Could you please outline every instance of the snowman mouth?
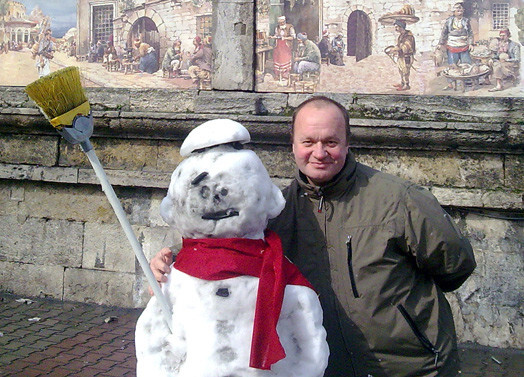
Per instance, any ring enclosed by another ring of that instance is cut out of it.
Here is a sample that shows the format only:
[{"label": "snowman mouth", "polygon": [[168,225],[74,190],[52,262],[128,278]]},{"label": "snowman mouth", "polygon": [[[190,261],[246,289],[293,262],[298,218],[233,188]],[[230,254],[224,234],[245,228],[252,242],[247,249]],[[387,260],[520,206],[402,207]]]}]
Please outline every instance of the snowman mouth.
[{"label": "snowman mouth", "polygon": [[203,214],[201,218],[205,220],[219,220],[228,218],[236,216],[239,216],[239,212],[237,210],[230,208],[227,209],[214,212],[210,212]]}]

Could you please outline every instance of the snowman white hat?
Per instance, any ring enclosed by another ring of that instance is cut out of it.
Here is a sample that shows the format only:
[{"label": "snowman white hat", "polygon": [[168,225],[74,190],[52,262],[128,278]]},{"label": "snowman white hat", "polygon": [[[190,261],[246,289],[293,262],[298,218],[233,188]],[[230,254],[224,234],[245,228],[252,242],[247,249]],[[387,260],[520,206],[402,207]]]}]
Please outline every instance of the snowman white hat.
[{"label": "snowman white hat", "polygon": [[250,135],[247,129],[238,122],[228,119],[215,119],[206,122],[195,128],[188,134],[183,143],[180,150],[181,156],[186,157],[196,150],[207,148],[218,145],[236,142],[243,144],[250,142]]}]

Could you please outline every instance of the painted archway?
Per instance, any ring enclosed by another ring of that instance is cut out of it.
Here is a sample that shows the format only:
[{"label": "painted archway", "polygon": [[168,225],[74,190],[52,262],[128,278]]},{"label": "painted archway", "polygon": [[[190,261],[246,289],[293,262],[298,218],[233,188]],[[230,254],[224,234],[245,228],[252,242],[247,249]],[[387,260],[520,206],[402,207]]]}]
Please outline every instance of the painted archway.
[{"label": "painted archway", "polygon": [[347,56],[355,56],[357,62],[372,54],[372,43],[371,20],[366,12],[359,10],[351,12],[347,22]]}]

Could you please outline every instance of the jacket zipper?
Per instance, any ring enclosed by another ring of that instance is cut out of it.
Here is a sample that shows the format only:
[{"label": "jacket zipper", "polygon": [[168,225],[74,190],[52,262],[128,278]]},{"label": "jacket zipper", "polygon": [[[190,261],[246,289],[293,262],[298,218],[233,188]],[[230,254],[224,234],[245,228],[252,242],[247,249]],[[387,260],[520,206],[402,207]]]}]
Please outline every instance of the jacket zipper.
[{"label": "jacket zipper", "polygon": [[434,346],[431,342],[422,331],[420,331],[415,322],[411,317],[403,305],[399,304],[397,307],[405,319],[415,335],[418,339],[424,348],[434,354],[435,358],[434,362],[437,367],[439,352]]},{"label": "jacket zipper", "polygon": [[324,195],[322,189],[318,189],[317,195],[319,196],[319,202],[317,210],[318,213],[322,213],[323,209],[324,201]]},{"label": "jacket zipper", "polygon": [[353,269],[353,265],[352,261],[353,257],[352,253],[351,236],[348,236],[346,243],[347,249],[348,266],[350,279],[351,283],[351,286],[354,298],[359,298],[359,294],[356,286],[356,282]]}]

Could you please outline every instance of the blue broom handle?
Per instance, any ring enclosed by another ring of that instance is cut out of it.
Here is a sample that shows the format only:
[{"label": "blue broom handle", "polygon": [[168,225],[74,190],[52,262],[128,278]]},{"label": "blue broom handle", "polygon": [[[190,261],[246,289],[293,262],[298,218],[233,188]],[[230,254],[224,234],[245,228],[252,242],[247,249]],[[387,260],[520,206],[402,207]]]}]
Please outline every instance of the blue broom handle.
[{"label": "blue broom handle", "polygon": [[161,305],[162,311],[169,329],[173,334],[172,323],[172,312],[166,298],[163,293],[159,284],[156,280],[148,262],[138,241],[133,231],[121,204],[116,195],[94,150],[91,145],[88,151],[84,150],[101,184],[103,192],[105,193],[124,231],[134,251],[136,257],[154,293]]}]

